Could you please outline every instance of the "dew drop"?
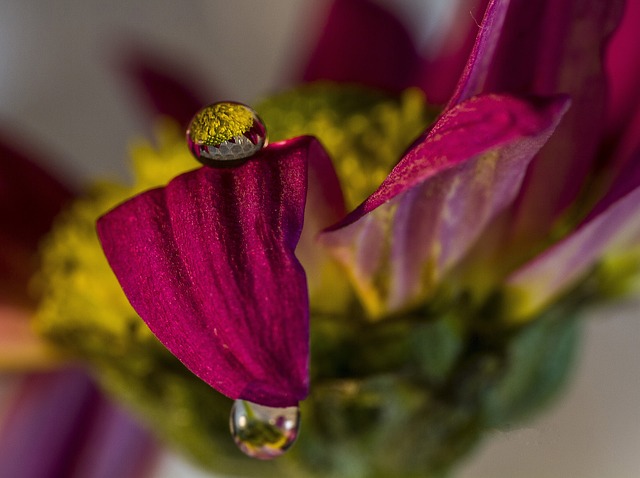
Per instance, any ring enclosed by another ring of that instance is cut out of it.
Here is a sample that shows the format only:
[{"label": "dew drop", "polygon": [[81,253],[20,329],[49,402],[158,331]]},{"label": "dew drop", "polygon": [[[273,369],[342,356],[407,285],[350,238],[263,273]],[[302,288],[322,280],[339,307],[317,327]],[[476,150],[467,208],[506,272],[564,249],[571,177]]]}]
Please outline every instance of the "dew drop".
[{"label": "dew drop", "polygon": [[277,408],[264,406],[243,400],[236,400],[231,410],[230,423],[231,433],[237,446],[247,455],[251,457],[266,460],[276,458],[286,452],[296,440],[299,431],[300,415],[298,407]]},{"label": "dew drop", "polygon": [[187,129],[186,136],[189,149],[196,159],[205,165],[218,166],[225,162],[247,158],[255,154],[266,145],[267,141],[266,127],[255,111],[244,104],[232,102],[219,102],[207,106],[199,111],[192,119]]}]

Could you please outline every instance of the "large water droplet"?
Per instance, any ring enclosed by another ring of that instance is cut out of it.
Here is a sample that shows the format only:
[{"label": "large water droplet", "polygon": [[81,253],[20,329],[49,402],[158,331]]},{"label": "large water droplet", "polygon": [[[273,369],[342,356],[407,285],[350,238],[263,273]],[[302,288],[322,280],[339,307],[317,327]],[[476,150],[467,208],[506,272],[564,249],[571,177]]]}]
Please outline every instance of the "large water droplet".
[{"label": "large water droplet", "polygon": [[260,459],[272,459],[281,455],[292,446],[298,436],[300,419],[300,415],[298,406],[282,408],[267,407],[243,400],[236,400],[231,410],[230,423],[231,432],[235,442],[242,451],[248,456]]},{"label": "large water droplet", "polygon": [[202,109],[194,116],[189,125],[186,134],[189,149],[197,160],[206,165],[216,166],[226,161],[242,159],[253,155],[266,145],[267,141],[266,127],[255,111],[244,104],[232,102],[220,102],[209,105]]}]

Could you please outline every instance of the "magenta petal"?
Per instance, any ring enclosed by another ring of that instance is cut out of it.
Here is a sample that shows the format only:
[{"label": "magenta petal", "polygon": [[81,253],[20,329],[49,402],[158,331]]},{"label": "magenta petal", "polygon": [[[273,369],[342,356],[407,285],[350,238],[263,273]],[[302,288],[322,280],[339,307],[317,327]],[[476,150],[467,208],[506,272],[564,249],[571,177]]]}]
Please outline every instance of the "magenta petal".
[{"label": "magenta petal", "polygon": [[460,260],[495,215],[509,205],[517,193],[528,163],[550,136],[568,106],[567,99],[556,99],[532,104],[506,96],[489,95],[473,98],[446,112],[427,135],[410,150],[373,195],[343,221],[323,234],[322,240],[349,269],[370,312],[374,315],[404,307],[428,294],[446,271]]},{"label": "magenta petal", "polygon": [[308,303],[305,273],[293,253],[301,233],[306,196],[308,156],[321,148],[315,138],[301,137],[285,142],[271,145],[240,166],[228,168],[201,168],[175,178],[165,187],[144,193],[123,204],[98,220],[98,232],[107,257],[132,305],[164,345],[194,373],[217,390],[233,399],[245,399],[268,406],[292,406],[308,394]]},{"label": "magenta petal", "polygon": [[140,51],[128,54],[122,64],[123,70],[148,108],[153,115],[159,115],[168,116],[178,121],[181,125],[186,126],[196,112],[206,104],[206,99],[209,95],[203,94],[202,89],[194,85],[198,83],[188,77],[182,69],[176,66],[170,66],[146,53]]},{"label": "magenta petal", "polygon": [[396,92],[410,86],[421,61],[408,31],[395,16],[371,0],[335,0],[329,12],[327,22],[322,31],[320,37],[303,74],[303,81],[327,80],[361,84]]},{"label": "magenta petal", "polygon": [[513,291],[515,299],[511,313],[519,317],[525,317],[534,314],[557,296],[564,292],[587,272],[605,252],[621,251],[640,244],[640,150],[609,194],[598,204],[594,210],[573,233],[513,273],[507,280],[507,289]]}]

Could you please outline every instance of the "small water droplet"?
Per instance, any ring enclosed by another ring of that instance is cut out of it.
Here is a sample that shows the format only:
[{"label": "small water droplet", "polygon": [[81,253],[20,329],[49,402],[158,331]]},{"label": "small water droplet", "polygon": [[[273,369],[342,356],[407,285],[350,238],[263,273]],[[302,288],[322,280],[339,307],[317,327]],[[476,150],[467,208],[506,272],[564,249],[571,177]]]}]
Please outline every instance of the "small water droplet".
[{"label": "small water droplet", "polygon": [[288,450],[296,440],[299,431],[300,415],[298,407],[277,408],[264,406],[243,400],[236,400],[231,410],[230,423],[231,433],[237,446],[248,456],[264,460],[276,458]]},{"label": "small water droplet", "polygon": [[255,154],[267,144],[267,138],[266,127],[255,111],[244,104],[232,102],[219,102],[207,106],[199,111],[192,119],[187,129],[186,136],[189,149],[197,160],[206,165],[213,166],[219,166],[222,162],[237,160],[249,157]]}]

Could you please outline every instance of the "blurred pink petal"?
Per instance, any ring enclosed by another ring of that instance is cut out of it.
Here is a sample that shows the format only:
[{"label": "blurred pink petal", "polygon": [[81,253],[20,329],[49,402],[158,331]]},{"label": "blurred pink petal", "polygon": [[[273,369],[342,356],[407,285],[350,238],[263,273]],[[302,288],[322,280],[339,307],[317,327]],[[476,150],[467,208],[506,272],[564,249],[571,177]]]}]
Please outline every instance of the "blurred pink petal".
[{"label": "blurred pink petal", "polygon": [[533,104],[505,96],[488,95],[473,98],[444,113],[428,134],[415,144],[393,170],[377,191],[343,221],[322,234],[322,240],[351,271],[363,297],[373,314],[401,309],[427,293],[448,269],[460,260],[495,215],[509,205],[516,194],[529,161],[551,135],[568,106],[566,98]]},{"label": "blurred pink petal", "polygon": [[310,155],[327,155],[318,142],[311,137],[302,137],[266,147],[242,165],[225,168],[203,168],[178,176],[165,187],[141,194],[102,217],[98,223],[98,231],[106,255],[132,305],[164,345],[194,373],[217,390],[233,399],[243,399],[269,406],[292,406],[308,395],[309,311],[305,273],[293,253],[301,233],[307,187],[307,169]]},{"label": "blurred pink petal", "polygon": [[355,83],[397,92],[411,85],[420,65],[421,61],[410,34],[404,26],[397,18],[381,6],[370,0],[335,0],[332,5],[324,28],[303,74],[303,81],[329,80],[346,83]]}]

